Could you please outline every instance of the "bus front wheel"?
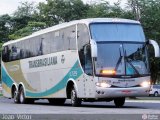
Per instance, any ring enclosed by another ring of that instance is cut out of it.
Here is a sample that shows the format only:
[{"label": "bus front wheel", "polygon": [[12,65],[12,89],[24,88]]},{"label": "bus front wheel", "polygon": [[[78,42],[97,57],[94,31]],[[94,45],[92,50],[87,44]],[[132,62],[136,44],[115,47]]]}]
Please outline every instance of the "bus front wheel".
[{"label": "bus front wheel", "polygon": [[71,102],[72,106],[77,107],[81,105],[81,99],[78,98],[77,95],[75,88],[73,87],[71,91]]},{"label": "bus front wheel", "polygon": [[115,98],[114,101],[116,107],[122,107],[124,105],[125,101],[125,97],[121,97],[123,98]]},{"label": "bus front wheel", "polygon": [[154,97],[158,97],[158,93],[157,90],[154,94]]}]

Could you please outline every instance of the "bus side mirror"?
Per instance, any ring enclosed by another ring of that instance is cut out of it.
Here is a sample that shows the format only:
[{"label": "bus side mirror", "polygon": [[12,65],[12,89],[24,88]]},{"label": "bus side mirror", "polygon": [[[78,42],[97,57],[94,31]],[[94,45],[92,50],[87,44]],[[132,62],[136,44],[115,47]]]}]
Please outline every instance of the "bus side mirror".
[{"label": "bus side mirror", "polygon": [[149,40],[149,44],[151,44],[153,46],[155,54],[155,57],[160,57],[160,49],[158,43],[154,40]]},{"label": "bus side mirror", "polygon": [[91,47],[91,56],[96,58],[97,56],[97,43],[93,40],[90,41]]}]

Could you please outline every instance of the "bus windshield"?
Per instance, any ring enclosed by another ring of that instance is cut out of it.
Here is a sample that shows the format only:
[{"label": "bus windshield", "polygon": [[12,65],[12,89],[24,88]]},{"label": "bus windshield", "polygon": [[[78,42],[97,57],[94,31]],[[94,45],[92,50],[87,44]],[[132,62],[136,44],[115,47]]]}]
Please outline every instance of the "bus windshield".
[{"label": "bus windshield", "polygon": [[142,76],[149,74],[149,69],[146,49],[144,44],[140,44],[134,43],[136,44],[124,43],[97,43],[98,53],[97,59],[95,62],[96,70],[96,74],[101,75],[126,75],[135,76],[144,75]]},{"label": "bus windshield", "polygon": [[141,26],[137,24],[116,24],[106,23],[101,24],[97,23],[99,24],[91,24],[90,27],[92,38],[93,39],[97,42],[98,54],[97,58],[95,62],[95,69],[96,75],[107,75],[112,76],[110,75],[117,76],[115,75],[130,76],[144,76],[149,74],[149,69],[147,52],[145,42],[145,37]]},{"label": "bus windshield", "polygon": [[132,41],[145,42],[145,38],[143,30],[140,24],[136,24],[122,23],[93,23],[89,25],[91,26],[90,27],[92,39],[93,39],[97,41]]}]

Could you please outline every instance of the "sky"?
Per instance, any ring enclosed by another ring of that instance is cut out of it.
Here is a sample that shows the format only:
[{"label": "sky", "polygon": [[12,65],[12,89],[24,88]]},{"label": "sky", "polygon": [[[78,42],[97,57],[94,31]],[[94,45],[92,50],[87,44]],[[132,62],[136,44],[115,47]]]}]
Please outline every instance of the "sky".
[{"label": "sky", "polygon": [[[0,15],[6,14],[10,14],[11,15],[17,8],[20,4],[20,2],[26,1],[31,2],[32,2],[32,1],[36,3],[40,2],[44,2],[46,0],[0,0]],[[117,0],[106,0],[108,1],[112,4],[115,2],[119,1]],[[100,1],[98,0],[83,0],[85,3],[91,1]],[[124,4],[126,0],[122,0],[123,5]]]}]

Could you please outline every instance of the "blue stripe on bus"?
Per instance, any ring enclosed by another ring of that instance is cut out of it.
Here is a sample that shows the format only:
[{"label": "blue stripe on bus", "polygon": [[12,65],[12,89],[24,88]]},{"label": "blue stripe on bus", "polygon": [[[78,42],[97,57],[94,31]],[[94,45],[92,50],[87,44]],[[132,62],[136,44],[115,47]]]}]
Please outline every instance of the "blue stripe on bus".
[{"label": "blue stripe on bus", "polygon": [[6,84],[9,88],[11,88],[13,84],[13,80],[11,78],[6,72],[4,68],[2,66],[1,70],[2,70],[1,74],[2,72],[2,82]]},{"label": "blue stripe on bus", "polygon": [[[61,90],[66,87],[67,82],[69,78],[71,78],[75,80],[81,76],[82,75],[82,71],[80,67],[79,66],[79,62],[77,61],[71,69],[61,81],[53,87],[48,90],[43,92],[35,93],[28,91],[26,91],[26,96],[29,97],[42,97],[50,95],[55,93],[59,91],[60,90]],[[72,71],[73,73],[77,72],[76,73],[74,76],[72,73]],[[72,74],[73,76],[71,76]]]}]

